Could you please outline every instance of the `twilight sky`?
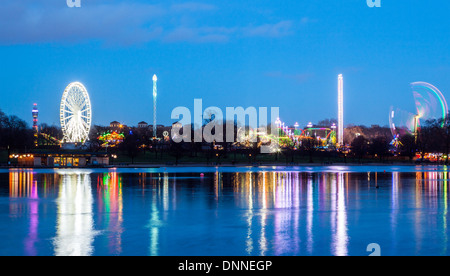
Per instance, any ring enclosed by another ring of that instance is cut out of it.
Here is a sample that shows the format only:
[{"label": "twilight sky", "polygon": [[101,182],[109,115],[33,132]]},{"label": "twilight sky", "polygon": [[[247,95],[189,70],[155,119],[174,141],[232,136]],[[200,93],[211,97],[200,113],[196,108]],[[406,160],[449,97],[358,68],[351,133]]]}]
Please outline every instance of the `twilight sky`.
[{"label": "twilight sky", "polygon": [[9,114],[15,114],[31,124],[31,108],[38,102],[40,122],[59,125],[59,105],[64,88],[72,81],[80,81],[86,86],[91,98],[94,124],[107,124],[114,120],[130,125],[136,125],[140,121],[152,122],[152,75],[158,75],[158,123],[171,124],[170,113],[176,106],[185,106],[193,110],[194,98],[203,98],[203,107],[218,106],[224,111],[227,106],[280,107],[280,118],[288,124],[298,122],[303,126],[311,121],[337,117],[337,77],[341,72],[344,76],[345,124],[387,124],[390,105],[414,112],[414,101],[409,84],[416,81],[427,81],[439,88],[446,98],[450,101],[450,2],[439,0],[382,0],[382,8],[369,8],[364,0],[294,0],[278,1],[258,0],[198,1],[82,0],[82,8],[68,8],[65,0],[2,0],[0,10],[0,83],[2,87],[0,109]]}]

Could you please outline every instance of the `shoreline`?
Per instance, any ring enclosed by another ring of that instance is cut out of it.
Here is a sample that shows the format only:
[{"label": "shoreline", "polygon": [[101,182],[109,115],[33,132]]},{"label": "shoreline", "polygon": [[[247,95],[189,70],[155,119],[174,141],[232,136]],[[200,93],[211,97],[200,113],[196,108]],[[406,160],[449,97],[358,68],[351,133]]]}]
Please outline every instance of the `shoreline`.
[{"label": "shoreline", "polygon": [[429,163],[421,164],[397,162],[399,163],[333,163],[329,164],[323,163],[303,163],[287,164],[275,163],[253,164],[209,164],[197,163],[171,164],[138,163],[132,164],[116,164],[105,166],[70,167],[43,167],[9,166],[0,166],[0,169],[34,169],[38,170],[43,169],[103,169],[126,168],[132,169],[135,168],[147,169],[158,168],[247,168],[251,167],[255,168],[274,167],[292,168],[293,167],[419,167],[417,166],[426,167],[433,167],[446,166],[445,164],[433,163]]}]

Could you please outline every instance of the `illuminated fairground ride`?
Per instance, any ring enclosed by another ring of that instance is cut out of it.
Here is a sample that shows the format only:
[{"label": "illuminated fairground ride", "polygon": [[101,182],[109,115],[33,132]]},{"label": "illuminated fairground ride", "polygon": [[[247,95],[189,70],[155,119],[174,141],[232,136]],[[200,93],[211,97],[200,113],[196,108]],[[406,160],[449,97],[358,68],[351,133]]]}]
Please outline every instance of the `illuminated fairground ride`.
[{"label": "illuminated fairground ride", "polygon": [[104,133],[97,138],[102,144],[101,146],[104,147],[115,147],[122,143],[125,137],[123,133],[118,133],[115,131],[111,132],[108,132]]},{"label": "illuminated fairground ride", "polygon": [[442,128],[448,112],[448,108],[447,103],[442,93],[434,86],[425,82],[416,82],[411,83],[411,87],[415,102],[416,108],[416,114],[397,108],[391,107],[389,115],[389,123],[393,138],[391,145],[397,147],[402,144],[398,141],[400,137],[407,134],[417,136],[417,132],[422,124],[428,120],[435,119],[442,120]]},{"label": "illuminated fairground ride", "polygon": [[336,126],[334,123],[330,128],[324,127],[314,127],[310,122],[304,130],[300,129],[298,123],[295,124],[293,128],[288,126],[278,118],[276,122],[275,122],[279,131],[279,143],[280,147],[290,147],[299,148],[303,142],[310,140],[318,147],[327,147],[336,146]]},{"label": "illuminated fairground ride", "polygon": [[56,138],[46,133],[40,132],[38,134],[40,138],[40,145],[54,145],[59,146],[61,145],[61,141]]},{"label": "illuminated fairground ride", "polygon": [[390,146],[394,147],[396,149],[403,145],[400,140],[400,136],[397,134],[390,143]]},{"label": "illuminated fairground ride", "polygon": [[60,120],[63,133],[63,142],[68,143],[76,143],[80,142],[84,143],[88,138],[89,130],[90,132],[92,114],[91,113],[91,105],[88,93],[85,87],[80,82],[73,82],[68,85],[63,94],[60,106]]},{"label": "illuminated fairground ride", "polygon": [[267,152],[276,152],[278,148],[279,141],[274,135],[270,134],[265,127],[254,129],[250,127],[248,128],[242,127],[237,130],[236,142],[233,145],[242,148],[248,148],[253,147],[253,143],[257,143],[258,147],[259,146],[263,145],[267,147]]},{"label": "illuminated fairground ride", "polygon": [[275,152],[280,148],[291,148],[298,149],[306,141],[313,142],[309,145],[314,145],[314,147],[325,148],[335,147],[337,142],[336,127],[334,123],[330,128],[322,127],[314,127],[311,123],[304,129],[300,129],[298,122],[293,127],[289,127],[278,118],[275,122],[278,131],[278,135],[272,135],[265,127],[256,129],[242,127],[237,130],[237,142],[233,145],[243,148],[249,148],[253,146],[255,142],[259,145],[264,145],[269,147],[269,152]]}]

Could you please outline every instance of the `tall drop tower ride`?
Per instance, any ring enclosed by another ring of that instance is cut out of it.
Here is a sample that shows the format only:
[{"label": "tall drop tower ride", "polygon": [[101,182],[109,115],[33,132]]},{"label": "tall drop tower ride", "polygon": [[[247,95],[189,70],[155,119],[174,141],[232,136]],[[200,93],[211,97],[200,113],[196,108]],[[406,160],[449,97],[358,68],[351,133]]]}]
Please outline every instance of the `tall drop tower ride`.
[{"label": "tall drop tower ride", "polygon": [[156,73],[153,77],[153,137],[157,138],[157,121],[156,117],[157,109],[157,78]]},{"label": "tall drop tower ride", "polygon": [[343,76],[341,73],[338,77],[338,131],[337,142],[339,146],[343,146],[344,144],[344,122],[343,115],[344,111],[343,98],[344,89],[343,84]]}]

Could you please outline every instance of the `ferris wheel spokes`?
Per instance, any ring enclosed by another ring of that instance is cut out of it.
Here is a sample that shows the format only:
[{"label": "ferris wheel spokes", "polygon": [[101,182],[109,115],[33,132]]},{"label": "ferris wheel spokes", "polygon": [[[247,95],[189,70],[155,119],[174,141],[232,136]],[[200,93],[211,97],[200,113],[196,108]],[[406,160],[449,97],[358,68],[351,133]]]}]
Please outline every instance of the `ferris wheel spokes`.
[{"label": "ferris wheel spokes", "polygon": [[79,142],[84,142],[87,140],[91,124],[91,109],[89,96],[85,87],[80,82],[75,82],[68,85],[63,94],[62,101],[61,99],[60,116],[61,124],[64,135],[64,142],[74,143]]}]

